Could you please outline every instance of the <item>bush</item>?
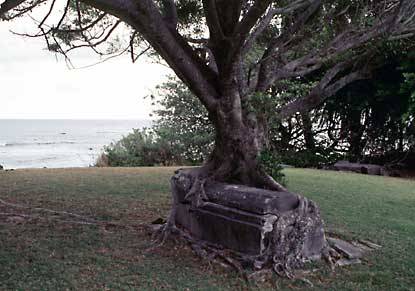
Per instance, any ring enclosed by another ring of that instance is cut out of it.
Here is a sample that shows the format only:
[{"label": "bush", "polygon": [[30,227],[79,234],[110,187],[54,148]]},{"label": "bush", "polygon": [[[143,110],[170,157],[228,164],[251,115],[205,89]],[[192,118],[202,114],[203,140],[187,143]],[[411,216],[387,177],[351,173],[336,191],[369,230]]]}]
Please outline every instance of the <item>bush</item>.
[{"label": "bush", "polygon": [[160,137],[154,131],[147,129],[134,129],[133,132],[123,137],[120,141],[113,143],[105,147],[103,155],[96,161],[96,166],[104,165],[121,167],[126,166],[162,166],[181,165],[183,162],[179,153],[179,147]]},{"label": "bush", "polygon": [[283,164],[287,164],[295,167],[304,168],[321,168],[327,165],[334,164],[337,160],[345,159],[341,155],[335,152],[323,149],[319,149],[321,150],[316,150],[312,151],[308,150],[294,151],[287,151],[279,154],[280,160]]},{"label": "bush", "polygon": [[97,167],[109,167],[110,165],[109,166],[109,161],[108,156],[104,153],[102,153],[97,159],[94,166]]},{"label": "bush", "polygon": [[285,176],[282,172],[283,167],[282,166],[280,157],[275,153],[268,150],[263,150],[259,158],[260,159],[260,163],[263,168],[274,180],[283,185],[286,185]]}]

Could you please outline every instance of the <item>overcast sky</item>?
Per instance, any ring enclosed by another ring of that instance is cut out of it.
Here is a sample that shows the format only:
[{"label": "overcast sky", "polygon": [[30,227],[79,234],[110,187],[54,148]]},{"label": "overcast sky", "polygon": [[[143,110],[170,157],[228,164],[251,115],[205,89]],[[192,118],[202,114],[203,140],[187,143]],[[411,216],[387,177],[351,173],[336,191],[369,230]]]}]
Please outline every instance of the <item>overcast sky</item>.
[{"label": "overcast sky", "polygon": [[[143,100],[143,97],[153,92],[156,85],[162,82],[170,71],[164,66],[143,61],[132,64],[128,56],[116,58],[102,64],[85,69],[69,70],[63,60],[57,61],[55,55],[45,50],[45,44],[42,39],[29,39],[13,35],[9,30],[24,32],[33,31],[34,25],[26,20],[12,23],[0,22],[0,119],[9,118],[29,118],[102,119],[137,119],[148,118],[151,108],[149,99]],[[85,51],[72,58],[74,65],[79,67],[95,63],[100,59],[96,56]]]}]

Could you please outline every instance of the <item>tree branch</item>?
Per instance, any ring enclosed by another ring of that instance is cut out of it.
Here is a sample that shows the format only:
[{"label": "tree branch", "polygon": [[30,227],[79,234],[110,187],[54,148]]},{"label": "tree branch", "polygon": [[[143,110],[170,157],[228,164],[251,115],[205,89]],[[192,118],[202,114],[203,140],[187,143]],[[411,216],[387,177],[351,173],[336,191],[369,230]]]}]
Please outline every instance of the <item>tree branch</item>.
[{"label": "tree branch", "polygon": [[[299,14],[295,20],[286,28],[282,34],[276,37],[271,40],[269,45],[265,51],[259,63],[260,65],[258,77],[257,91],[264,91],[275,82],[276,77],[273,73],[277,57],[282,54],[281,47],[286,45],[292,39],[294,35],[304,27],[307,22],[318,10],[321,4],[321,0],[314,0],[312,1],[307,1],[309,5],[304,12]],[[295,5],[289,9],[294,9],[298,7],[303,7],[305,1],[300,1],[301,6]]]},{"label": "tree branch", "polygon": [[249,36],[245,42],[242,53],[243,55],[247,53],[250,50],[257,39],[264,31],[268,26],[276,14],[276,10],[271,8],[270,8],[266,14],[267,15],[263,16],[258,25],[255,29]]},{"label": "tree branch", "polygon": [[[258,76],[258,82],[256,90],[263,91],[267,89],[270,85],[279,80],[285,78],[305,75],[319,69],[323,63],[334,59],[345,52],[362,46],[371,40],[399,39],[415,35],[415,2],[411,0],[402,0],[398,1],[391,1],[388,7],[383,7],[383,13],[379,15],[378,20],[372,27],[358,30],[354,29],[346,29],[320,50],[316,49],[304,56],[290,61],[283,61],[285,51],[293,48],[289,43],[293,44],[292,39],[292,33],[289,28],[289,36],[284,43],[284,37],[280,36],[276,41],[278,45],[273,44],[268,48],[259,64],[261,65]],[[296,44],[300,50],[306,39],[303,38],[303,42]],[[302,23],[300,27],[305,26]],[[308,14],[305,11],[304,15]]]},{"label": "tree branch", "polygon": [[356,59],[352,59],[338,64],[331,69],[327,71],[323,78],[320,81],[311,91],[307,96],[297,99],[280,108],[278,115],[280,119],[285,119],[298,112],[306,112],[316,107],[328,98],[332,96],[347,85],[358,80],[366,79],[370,77],[369,71],[366,66],[360,69],[347,73],[343,76],[335,80],[338,75],[353,66]]},{"label": "tree branch", "polygon": [[53,0],[48,12],[47,13],[39,24],[38,27],[44,26],[43,25],[44,23],[48,18],[52,12],[55,4],[56,2],[56,0]]},{"label": "tree branch", "polygon": [[154,1],[150,0],[142,0],[138,1],[128,0],[82,0],[84,3],[113,15],[127,23],[142,35],[146,40],[160,55],[178,75],[200,99],[205,106],[211,111],[216,105],[216,96],[219,96],[217,85],[217,74],[208,67],[204,60],[198,57],[194,51],[179,33],[169,28]]},{"label": "tree branch", "polygon": [[244,0],[215,0],[216,2],[217,13],[219,18],[219,22],[222,30],[226,38],[227,37],[231,37],[234,35],[235,29],[240,19]]},{"label": "tree branch", "polygon": [[265,13],[273,1],[271,0],[256,0],[252,6],[249,9],[247,13],[239,23],[236,28],[235,34],[239,36],[241,40],[242,44],[246,40],[249,33],[258,21]]},{"label": "tree branch", "polygon": [[170,29],[175,30],[177,29],[178,19],[177,11],[175,1],[173,0],[162,0],[163,7],[164,13],[164,19]]},{"label": "tree branch", "polygon": [[210,34],[210,40],[214,42],[214,43],[218,43],[223,39],[225,38],[224,33],[221,27],[215,0],[203,0],[203,6],[206,19],[206,22],[208,26]]},{"label": "tree branch", "polygon": [[92,28],[100,22],[106,15],[107,17],[107,13],[103,13],[100,15],[93,21],[86,26],[82,27],[82,26],[78,29],[66,29],[54,28],[55,33],[56,32],[69,33],[79,33],[84,32]]},{"label": "tree branch", "polygon": [[5,19],[5,15],[8,11],[12,10],[27,0],[7,0],[1,4],[0,7],[0,19]]},{"label": "tree branch", "polygon": [[[6,1],[2,4],[3,8],[0,7],[0,16],[0,20],[4,20],[8,21],[14,19],[23,15],[33,10],[34,8],[47,1],[48,0],[39,0],[31,2],[30,5],[22,8],[18,8],[19,5],[13,7],[13,4],[10,4],[10,5],[5,2],[10,2],[8,1],[10,0]],[[8,11],[9,12],[13,10],[14,10],[18,13],[16,13],[12,15],[8,15]],[[16,1],[11,1],[15,4],[19,3]],[[25,0],[20,3],[22,4],[27,0]]]},{"label": "tree branch", "polygon": [[[119,19],[109,30],[102,39],[94,43],[90,43],[78,45],[71,46],[69,49],[65,50],[65,53],[67,53],[75,49],[83,47],[89,47],[93,49],[103,43],[106,42],[111,35],[121,22]],[[96,52],[101,55],[102,54],[96,51],[94,52]]]}]

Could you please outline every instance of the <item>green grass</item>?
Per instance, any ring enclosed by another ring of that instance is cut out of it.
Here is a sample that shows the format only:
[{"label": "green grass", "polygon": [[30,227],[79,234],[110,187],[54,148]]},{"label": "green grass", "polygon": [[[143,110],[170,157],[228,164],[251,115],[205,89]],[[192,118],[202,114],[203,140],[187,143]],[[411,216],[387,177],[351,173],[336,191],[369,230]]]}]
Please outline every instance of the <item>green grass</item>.
[{"label": "green grass", "polygon": [[[142,225],[160,217],[166,217],[170,206],[169,179],[175,168],[92,168],[56,170],[49,169],[0,172],[0,198],[15,203],[76,213],[103,221],[115,221],[128,227],[109,227],[61,222],[63,218],[50,214],[13,208],[0,205],[0,213],[10,212],[30,214],[30,218],[19,219],[0,214],[0,290],[108,290],[212,290],[269,289],[276,285],[283,289],[311,289],[302,282],[277,279],[276,283],[267,282],[259,286],[247,286],[234,272],[201,262],[186,246],[171,244],[151,252],[147,251],[151,241],[150,233]],[[415,181],[335,172],[297,169],[286,169],[288,188],[311,198],[319,204],[328,229],[348,239],[358,238],[369,239],[384,247],[367,257],[362,265],[356,265],[330,271],[325,267],[308,277],[316,290],[328,289],[351,290],[415,290]]]}]

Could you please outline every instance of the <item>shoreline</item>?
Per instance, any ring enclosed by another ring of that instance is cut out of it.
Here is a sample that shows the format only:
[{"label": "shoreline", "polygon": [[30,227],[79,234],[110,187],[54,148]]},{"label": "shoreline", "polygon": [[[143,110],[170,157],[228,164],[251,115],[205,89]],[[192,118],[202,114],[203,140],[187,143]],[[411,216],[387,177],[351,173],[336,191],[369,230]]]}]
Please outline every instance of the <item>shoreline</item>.
[{"label": "shoreline", "polygon": [[60,168],[87,167],[95,165],[96,160],[102,153],[108,145],[131,133],[134,128],[141,128],[151,126],[152,121],[148,119],[123,119],[117,120],[95,119],[82,120],[80,119],[52,119],[48,120],[44,119],[0,119],[0,164],[6,169],[37,168]]}]

